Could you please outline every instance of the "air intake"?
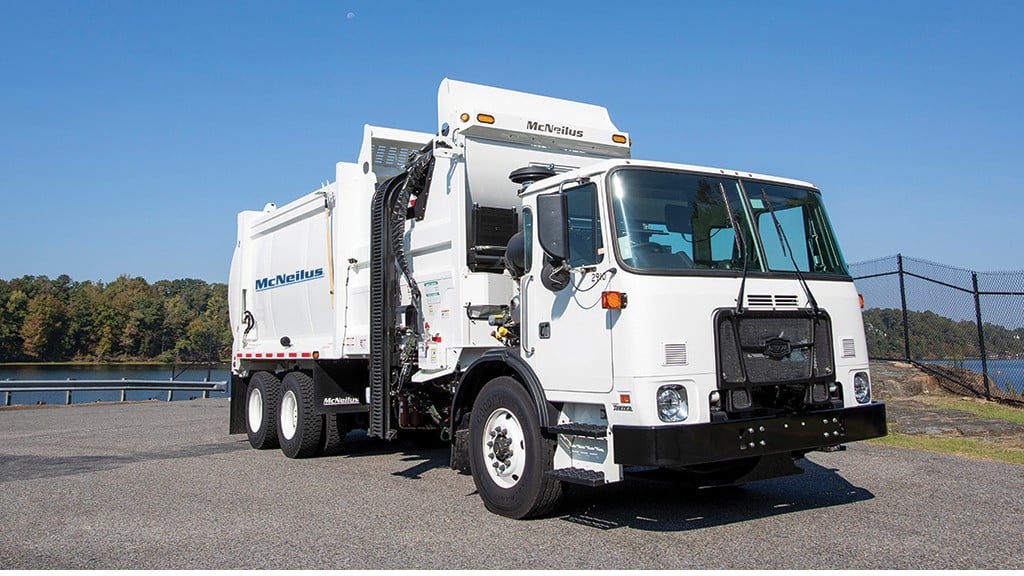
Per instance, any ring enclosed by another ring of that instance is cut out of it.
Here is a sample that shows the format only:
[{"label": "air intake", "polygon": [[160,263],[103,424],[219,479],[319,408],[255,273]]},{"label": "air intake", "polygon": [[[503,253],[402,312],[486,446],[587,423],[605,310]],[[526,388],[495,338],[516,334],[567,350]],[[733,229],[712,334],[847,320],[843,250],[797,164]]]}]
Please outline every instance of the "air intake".
[{"label": "air intake", "polygon": [[675,366],[686,365],[688,364],[686,344],[684,343],[666,343],[664,346],[663,366]]},{"label": "air intake", "polygon": [[797,296],[793,295],[775,295],[775,304],[776,308],[798,308],[798,301]]},{"label": "air intake", "polygon": [[747,307],[754,309],[796,309],[798,306],[798,297],[793,295],[751,294],[747,296]]},{"label": "air intake", "polygon": [[853,358],[856,356],[855,349],[855,343],[854,339],[850,338],[843,338],[841,342],[842,350],[842,358]]}]

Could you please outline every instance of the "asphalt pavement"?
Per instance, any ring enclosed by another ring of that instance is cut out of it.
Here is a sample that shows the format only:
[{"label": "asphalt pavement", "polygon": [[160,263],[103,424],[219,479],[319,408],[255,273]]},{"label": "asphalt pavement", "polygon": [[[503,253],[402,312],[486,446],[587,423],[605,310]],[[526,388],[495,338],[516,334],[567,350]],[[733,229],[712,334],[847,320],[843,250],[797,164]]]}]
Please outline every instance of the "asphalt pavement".
[{"label": "asphalt pavement", "polygon": [[1024,568],[1024,467],[859,443],[844,452],[812,454],[801,463],[803,475],[714,490],[688,490],[655,471],[638,474],[625,482],[596,489],[574,488],[557,513],[539,520],[515,521],[486,512],[470,478],[449,469],[446,448],[421,449],[409,442],[386,443],[352,433],[341,455],[290,461],[278,451],[252,451],[244,436],[229,436],[227,399],[0,409],[0,569],[447,569],[889,569]]}]

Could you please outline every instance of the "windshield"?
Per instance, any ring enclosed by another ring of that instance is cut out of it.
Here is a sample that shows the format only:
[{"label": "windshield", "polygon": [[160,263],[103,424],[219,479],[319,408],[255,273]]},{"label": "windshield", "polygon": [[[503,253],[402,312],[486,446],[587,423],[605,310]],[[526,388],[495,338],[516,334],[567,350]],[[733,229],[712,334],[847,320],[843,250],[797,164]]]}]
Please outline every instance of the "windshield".
[{"label": "windshield", "polygon": [[[624,266],[638,270],[671,273],[693,270],[741,270],[745,267],[750,271],[795,271],[847,275],[846,269],[817,192],[810,190],[724,177],[653,169],[627,168],[614,171],[609,179],[618,255]],[[783,248],[779,228],[793,250]],[[779,224],[777,228],[768,207],[773,209]],[[736,239],[736,229],[743,237]],[[749,204],[743,200],[745,191]]]},{"label": "windshield", "polygon": [[795,271],[846,275],[847,271],[819,195],[816,191],[773,184],[753,182],[743,182],[757,225],[768,268],[773,271]]}]

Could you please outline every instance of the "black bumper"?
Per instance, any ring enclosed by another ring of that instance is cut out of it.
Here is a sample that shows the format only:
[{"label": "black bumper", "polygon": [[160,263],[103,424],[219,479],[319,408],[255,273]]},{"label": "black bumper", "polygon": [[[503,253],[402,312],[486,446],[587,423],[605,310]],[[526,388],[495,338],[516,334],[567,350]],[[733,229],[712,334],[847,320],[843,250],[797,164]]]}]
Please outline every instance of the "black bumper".
[{"label": "black bumper", "polygon": [[771,454],[802,452],[849,442],[885,436],[887,429],[884,403],[873,403],[852,408],[824,410],[797,415],[746,420],[665,427],[612,426],[616,463],[623,465],[665,466],[683,466],[731,460]]}]

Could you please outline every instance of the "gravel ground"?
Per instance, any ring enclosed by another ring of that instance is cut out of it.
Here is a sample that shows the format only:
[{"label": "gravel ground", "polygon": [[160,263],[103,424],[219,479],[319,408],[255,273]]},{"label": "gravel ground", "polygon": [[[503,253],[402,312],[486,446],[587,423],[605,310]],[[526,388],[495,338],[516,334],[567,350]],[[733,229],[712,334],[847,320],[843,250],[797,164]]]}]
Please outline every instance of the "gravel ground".
[{"label": "gravel ground", "polygon": [[175,569],[336,568],[588,569],[593,568],[904,569],[1024,568],[1024,467],[858,443],[845,452],[814,454],[800,464],[805,474],[732,488],[692,491],[650,473],[598,489],[575,489],[554,516],[534,521],[512,521],[486,512],[469,477],[448,470],[446,449],[419,449],[408,443],[385,443],[352,434],[342,455],[309,460],[288,460],[278,451],[253,451],[243,436],[227,435],[227,399],[0,410],[0,490],[0,568]]}]

